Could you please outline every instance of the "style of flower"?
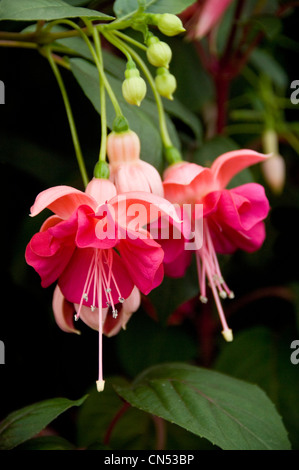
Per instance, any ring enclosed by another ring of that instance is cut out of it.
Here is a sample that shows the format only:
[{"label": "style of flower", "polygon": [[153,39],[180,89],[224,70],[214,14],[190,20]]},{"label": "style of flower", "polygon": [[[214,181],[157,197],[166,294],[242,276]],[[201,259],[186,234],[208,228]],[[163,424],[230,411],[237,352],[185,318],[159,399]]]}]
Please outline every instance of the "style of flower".
[{"label": "style of flower", "polygon": [[234,0],[198,0],[184,11],[180,16],[187,31],[187,35],[191,40],[203,38],[205,36],[216,26],[221,19],[223,15],[232,2]]},{"label": "style of flower", "polygon": [[143,191],[152,193],[163,197],[163,187],[161,178],[159,172],[150,164],[140,159],[140,140],[137,134],[133,131],[129,129],[123,132],[116,132],[112,131],[108,136],[107,141],[107,154],[109,161],[110,175],[110,179],[115,185],[118,193],[124,193],[130,191]]},{"label": "style of flower", "polygon": [[[99,375],[96,386],[100,392],[104,387],[102,367],[102,334],[113,335],[125,326],[131,314],[138,309],[140,301],[140,291],[146,295],[163,281],[163,250],[143,227],[160,213],[176,217],[171,204],[158,196],[143,192],[132,192],[119,196],[113,183],[104,179],[93,178],[83,192],[68,186],[58,186],[45,190],[38,195],[31,209],[31,216],[35,216],[48,207],[54,214],[45,220],[39,232],[33,236],[26,248],[26,261],[40,274],[42,287],[47,287],[57,280],[57,285],[53,298],[53,310],[58,325],[65,331],[76,331],[72,319],[72,314],[76,311],[75,320],[81,319],[92,328],[99,329]],[[137,208],[141,209],[136,220]]]},{"label": "style of flower", "polygon": [[172,241],[158,240],[165,252],[164,266],[166,274],[173,277],[179,277],[183,275],[191,260],[191,253],[195,253],[200,291],[200,299],[203,303],[207,303],[206,278],[211,288],[223,328],[222,334],[227,341],[231,341],[233,337],[232,332],[226,321],[220,298],[233,298],[234,295],[225,282],[222,276],[216,253],[230,254],[239,249],[252,252],[260,248],[265,238],[265,226],[263,220],[267,217],[269,210],[269,203],[263,187],[256,183],[248,183],[232,189],[225,189],[232,177],[245,168],[256,163],[266,161],[268,156],[249,150],[239,150],[226,153],[220,156],[215,160],[209,169],[193,163],[183,162],[170,166],[165,172],[163,185],[166,198],[173,203],[178,203],[183,217],[189,217],[186,208],[191,208],[189,215],[190,224],[189,235],[185,230],[185,236]]}]

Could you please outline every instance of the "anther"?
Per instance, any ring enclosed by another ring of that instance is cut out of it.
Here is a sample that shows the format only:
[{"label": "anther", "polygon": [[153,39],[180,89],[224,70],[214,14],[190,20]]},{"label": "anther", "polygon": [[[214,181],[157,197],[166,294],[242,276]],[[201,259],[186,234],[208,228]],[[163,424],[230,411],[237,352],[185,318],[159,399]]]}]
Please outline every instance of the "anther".
[{"label": "anther", "polygon": [[233,291],[230,291],[229,296],[228,294],[229,299],[234,299],[235,297],[235,295]]},{"label": "anther", "polygon": [[90,305],[92,306],[90,307],[92,312],[94,312],[96,308],[94,305]]},{"label": "anther", "polygon": [[222,290],[219,292],[219,294],[222,299],[226,299],[227,298],[227,294],[226,291]]},{"label": "anther", "polygon": [[115,320],[118,316],[118,311],[115,309],[112,310],[112,315]]},{"label": "anther", "polygon": [[208,298],[204,296],[200,295],[199,300],[204,304],[206,304],[208,302]]},{"label": "anther", "polygon": [[83,298],[87,303],[88,299],[88,296],[86,292],[83,296]]},{"label": "anther", "polygon": [[126,300],[124,298],[120,297],[118,299],[120,303],[122,303]]},{"label": "anther", "polygon": [[111,292],[111,288],[106,288],[106,292],[109,293]]}]

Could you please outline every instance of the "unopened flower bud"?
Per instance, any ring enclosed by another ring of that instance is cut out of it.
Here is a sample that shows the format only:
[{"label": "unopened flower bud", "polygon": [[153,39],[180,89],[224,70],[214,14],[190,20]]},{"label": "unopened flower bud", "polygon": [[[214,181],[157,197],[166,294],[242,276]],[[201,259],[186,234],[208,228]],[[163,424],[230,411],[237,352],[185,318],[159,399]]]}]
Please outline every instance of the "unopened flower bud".
[{"label": "unopened flower bud", "polygon": [[134,105],[140,106],[141,102],[144,98],[147,90],[145,81],[140,75],[138,69],[130,64],[129,63],[125,72],[125,79],[122,85],[122,92],[123,96],[128,103]]},{"label": "unopened flower bud", "polygon": [[148,40],[148,46],[146,54],[147,54],[147,58],[150,63],[151,64],[156,67],[163,67],[168,68],[172,57],[172,52],[170,47],[167,43],[160,41],[157,37],[153,36]]},{"label": "unopened flower bud", "polygon": [[173,14],[165,13],[166,14],[162,14],[156,15],[157,19],[157,24],[158,28],[164,35],[169,36],[174,36],[181,33],[185,31],[185,29],[183,26],[182,22],[179,17]]},{"label": "unopened flower bud", "polygon": [[285,166],[285,162],[283,158],[279,153],[279,148],[278,137],[274,129],[267,129],[264,133],[262,137],[263,147],[266,154],[273,154],[267,160],[263,162],[262,167],[262,171],[267,182],[272,191],[276,194],[280,194],[284,188],[285,180],[285,175],[286,171]]},{"label": "unopened flower bud", "polygon": [[157,70],[157,74],[155,78],[155,82],[158,93],[162,96],[170,100],[173,100],[173,94],[176,89],[177,85],[176,79],[173,75],[169,73],[168,69],[162,67]]},{"label": "unopened flower bud", "polygon": [[137,134],[133,130],[128,129],[127,131],[121,132],[117,132],[113,131],[108,135],[107,142],[107,153],[110,164],[112,169],[116,166],[122,163],[132,162],[136,162],[140,157],[140,140]]}]

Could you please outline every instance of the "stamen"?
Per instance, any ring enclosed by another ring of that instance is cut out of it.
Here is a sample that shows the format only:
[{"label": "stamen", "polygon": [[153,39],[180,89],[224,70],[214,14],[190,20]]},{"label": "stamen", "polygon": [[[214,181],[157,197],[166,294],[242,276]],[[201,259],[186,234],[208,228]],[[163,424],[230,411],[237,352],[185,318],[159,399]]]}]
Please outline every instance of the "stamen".
[{"label": "stamen", "polygon": [[118,316],[118,312],[117,309],[113,309],[112,311],[112,315],[115,320]]},{"label": "stamen", "polygon": [[96,250],[95,250],[91,260],[86,278],[85,283],[83,290],[83,292],[77,312],[75,316],[75,321],[77,321],[78,320],[80,316],[80,312],[83,304],[83,300],[88,301],[88,293],[92,279],[94,276],[94,266],[96,262],[95,260],[96,258]]},{"label": "stamen", "polygon": [[105,381],[103,379],[102,356],[102,344],[103,326],[103,322],[102,299],[102,272],[104,271],[102,268],[102,252],[100,249],[98,264],[99,262],[98,279],[98,301],[99,323],[99,369],[98,380],[96,381],[97,391],[100,392],[104,390]]},{"label": "stamen", "polygon": [[199,298],[202,303],[206,303],[208,300],[206,294],[206,276],[210,287],[211,288],[218,312],[223,328],[222,334],[226,341],[232,341],[233,337],[232,330],[228,327],[225,316],[220,299],[230,298],[234,298],[234,294],[228,287],[225,282],[221,273],[214,245],[210,234],[208,225],[206,220],[204,220],[203,230],[203,245],[196,253],[196,260],[200,291],[200,296]]},{"label": "stamen", "polygon": [[119,297],[118,299],[120,303],[124,303],[125,299],[123,297]]}]

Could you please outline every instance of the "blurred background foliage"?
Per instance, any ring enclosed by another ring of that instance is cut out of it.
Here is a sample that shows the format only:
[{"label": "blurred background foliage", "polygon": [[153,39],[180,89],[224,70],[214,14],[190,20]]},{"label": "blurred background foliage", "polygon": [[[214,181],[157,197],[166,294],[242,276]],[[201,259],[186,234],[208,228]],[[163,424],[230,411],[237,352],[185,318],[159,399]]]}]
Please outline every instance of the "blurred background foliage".
[{"label": "blurred background foliage", "polygon": [[[298,325],[299,299],[299,250],[297,221],[299,214],[299,129],[298,106],[290,103],[291,81],[298,79],[298,12],[295,8],[279,21],[266,20],[255,26],[266,33],[243,70],[231,83],[227,125],[220,134],[211,128],[215,111],[215,87],[211,77],[202,64],[195,44],[179,37],[168,41],[174,51],[170,70],[177,78],[178,85],[174,103],[165,102],[174,134],[186,159],[207,165],[217,156],[229,150],[243,147],[263,151],[261,137],[265,127],[265,115],[274,117],[280,141],[280,151],[286,166],[286,182],[280,195],[272,192],[259,167],[243,172],[235,185],[250,180],[264,183],[272,210],[267,221],[267,238],[261,250],[252,254],[238,252],[231,256],[223,256],[220,260],[226,280],[236,294],[236,299],[223,303],[235,337],[233,344],[224,344],[212,303],[200,306],[197,300],[197,280],[191,269],[185,278],[177,280],[168,279],[147,298],[128,324],[127,330],[112,338],[104,338],[104,369],[109,391],[102,397],[91,391],[91,399],[80,411],[76,410],[56,420],[53,429],[70,442],[85,446],[98,441],[99,449],[108,426],[120,401],[109,385],[109,376],[119,380],[130,380],[148,366],[169,361],[183,361],[214,369],[259,385],[273,401],[282,417],[294,449],[299,449],[299,366],[291,363],[291,342],[299,337]],[[5,344],[5,365],[0,366],[1,393],[0,420],[15,409],[48,398],[60,396],[76,399],[94,387],[94,378],[97,372],[97,333],[80,324],[81,336],[63,333],[55,324],[51,309],[52,289],[41,289],[38,276],[24,261],[24,251],[27,243],[46,217],[45,213],[33,219],[29,217],[29,209],[38,193],[50,186],[64,184],[83,189],[60,93],[47,61],[35,51],[15,48],[1,48],[1,79],[5,85],[5,104],[0,107],[0,147],[2,219],[1,244],[2,291],[0,323],[0,338]],[[70,98],[88,171],[91,176],[98,153],[100,138],[100,119],[94,98],[85,94],[92,89],[90,83],[80,82],[80,57],[73,61],[73,73],[61,69]],[[116,427],[110,445],[116,448],[152,448],[158,423],[146,414],[130,408]],[[174,425],[164,423],[167,429],[166,448],[196,449],[213,448],[211,444]],[[150,95],[139,110],[144,118],[140,131],[144,137],[141,156],[162,170],[161,148],[153,150],[152,139],[146,140],[151,124],[152,103]],[[109,71],[119,87],[123,71],[117,57],[107,57]],[[105,416],[96,421],[92,400],[100,401]],[[230,9],[225,17],[219,41],[226,37],[231,14]],[[1,30],[20,30],[27,25],[3,22]],[[95,2],[101,11],[109,12],[113,2]],[[130,110],[132,128],[139,121]],[[132,434],[124,441],[124,428]],[[62,445],[57,436],[53,438],[58,446]],[[88,428],[88,435],[81,430]]]}]

